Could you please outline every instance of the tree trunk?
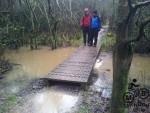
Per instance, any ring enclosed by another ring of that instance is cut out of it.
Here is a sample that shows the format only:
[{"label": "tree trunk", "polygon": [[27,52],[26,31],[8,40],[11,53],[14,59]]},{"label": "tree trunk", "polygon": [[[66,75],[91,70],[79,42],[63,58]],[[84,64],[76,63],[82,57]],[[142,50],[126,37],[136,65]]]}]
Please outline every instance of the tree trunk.
[{"label": "tree trunk", "polygon": [[128,14],[128,7],[127,0],[119,0],[117,19],[118,23],[116,31],[116,44],[113,53],[113,87],[112,96],[111,109],[111,113],[125,113],[126,111],[124,104],[125,104],[123,100],[123,96],[126,91],[127,91],[128,81],[128,75],[130,67],[132,60],[133,54],[131,44],[126,41],[128,34],[128,28],[124,20],[125,20]]},{"label": "tree trunk", "polygon": [[129,44],[125,42],[120,42],[122,43],[116,44],[116,46],[113,52],[113,87],[112,98],[111,109],[111,113],[125,113],[126,110],[125,109],[123,100],[123,96],[126,91],[127,91],[128,75],[132,59],[133,54],[132,49],[132,48]]},{"label": "tree trunk", "polygon": [[[111,109],[111,113],[126,113],[125,104],[123,100],[124,95],[127,90],[128,82],[128,75],[132,60],[133,54],[132,48],[131,45],[132,42],[135,42],[140,40],[140,38],[144,36],[144,28],[150,21],[149,19],[144,22],[140,25],[138,37],[132,40],[128,37],[129,35],[128,28],[131,28],[130,24],[131,25],[132,25],[135,14],[136,14],[137,8],[143,7],[150,4],[148,1],[137,5],[133,7],[130,0],[119,0],[118,13],[118,23],[116,35],[117,40],[115,41],[117,42],[113,52],[113,87],[112,96]],[[129,7],[131,9],[128,11]]]}]

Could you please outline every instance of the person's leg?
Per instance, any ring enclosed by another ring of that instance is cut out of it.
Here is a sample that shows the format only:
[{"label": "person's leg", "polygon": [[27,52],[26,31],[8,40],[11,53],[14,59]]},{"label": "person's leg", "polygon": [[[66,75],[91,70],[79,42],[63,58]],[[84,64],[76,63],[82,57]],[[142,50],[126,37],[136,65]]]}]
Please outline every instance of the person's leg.
[{"label": "person's leg", "polygon": [[85,46],[86,44],[86,30],[83,26],[83,42]]},{"label": "person's leg", "polygon": [[95,29],[93,29],[93,39],[95,45],[95,40],[96,34]]},{"label": "person's leg", "polygon": [[[86,39],[85,37],[86,44],[88,44],[89,38],[89,27],[86,27],[85,29],[86,35]],[[88,36],[88,37],[87,38],[87,36]]]},{"label": "person's leg", "polygon": [[98,33],[99,32],[96,28],[95,30],[94,33],[95,31],[94,36],[94,46],[96,46],[97,45]]},{"label": "person's leg", "polygon": [[91,29],[90,38],[90,46],[94,45],[93,44],[94,33],[94,29]]},{"label": "person's leg", "polygon": [[91,30],[92,29],[88,28],[88,45],[92,44],[91,43]]}]

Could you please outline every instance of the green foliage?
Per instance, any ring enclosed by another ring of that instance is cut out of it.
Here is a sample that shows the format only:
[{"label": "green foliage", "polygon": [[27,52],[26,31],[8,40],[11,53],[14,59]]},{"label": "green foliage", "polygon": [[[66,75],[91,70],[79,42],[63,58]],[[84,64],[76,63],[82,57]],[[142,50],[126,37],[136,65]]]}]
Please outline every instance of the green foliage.
[{"label": "green foliage", "polygon": [[113,33],[109,32],[107,34],[102,37],[101,42],[101,46],[103,50],[111,50],[113,47],[116,41],[115,35]]},{"label": "green foliage", "polygon": [[88,105],[81,105],[79,109],[76,113],[90,113],[88,109]]},{"label": "green foliage", "polygon": [[76,33],[75,35],[71,36],[69,40],[68,41],[70,46],[76,46],[74,47],[79,46],[80,46],[82,41],[82,37],[81,39],[82,35],[81,33]]},{"label": "green foliage", "polygon": [[[106,7],[111,5],[112,1],[110,0],[104,1],[82,0],[71,1],[51,0],[11,0],[5,1],[1,0],[0,17],[0,48],[7,48],[16,49],[22,46],[26,45],[30,45],[31,49],[35,49],[40,45],[48,45],[53,48],[65,45],[70,45],[77,46],[80,40],[79,34],[78,36],[74,36],[72,35],[80,33],[80,28],[79,21],[81,17],[83,14],[83,10],[85,7],[85,5],[93,10],[93,9],[97,9],[100,14],[101,12],[101,16],[104,23],[106,22],[104,22],[111,13]],[[60,35],[63,34],[65,38],[64,38]]]},{"label": "green foliage", "polygon": [[1,104],[0,109],[0,113],[5,113],[10,110],[12,106],[16,104],[17,100],[16,96],[15,95],[11,95],[7,97],[6,97],[3,103]]},{"label": "green foliage", "polygon": [[20,47],[22,42],[22,38],[21,38],[23,35],[24,31],[24,27],[18,24],[16,24],[12,23],[9,17],[9,13],[7,16],[0,15],[0,27],[1,25],[0,32],[0,48],[5,49],[3,48],[7,48],[16,49]]},{"label": "green foliage", "polygon": [[73,35],[67,36],[69,35],[65,36],[60,36],[56,39],[58,39],[57,42],[58,42],[57,45],[59,47],[61,47],[64,46],[62,47],[71,46],[77,47],[80,46],[82,42],[82,37],[81,39],[82,35],[81,37],[82,34],[80,33],[76,33]]}]

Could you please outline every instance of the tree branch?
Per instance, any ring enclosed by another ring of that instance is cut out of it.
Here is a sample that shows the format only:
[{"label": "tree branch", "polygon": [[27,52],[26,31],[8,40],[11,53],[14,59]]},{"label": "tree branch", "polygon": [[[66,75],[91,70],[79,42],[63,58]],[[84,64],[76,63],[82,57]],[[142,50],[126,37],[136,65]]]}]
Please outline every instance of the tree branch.
[{"label": "tree branch", "polygon": [[[150,5],[150,1],[145,1],[143,2],[139,2],[135,5],[134,6],[135,9],[137,10],[139,8]],[[131,0],[129,0],[129,1],[130,1]]]},{"label": "tree branch", "polygon": [[132,4],[131,0],[128,0],[129,11],[130,10],[131,11],[133,7]]},{"label": "tree branch", "polygon": [[150,41],[150,40],[144,33],[144,38],[148,41]]},{"label": "tree branch", "polygon": [[125,20],[126,26],[127,26],[132,18],[132,16],[133,18],[135,14],[137,10],[137,9],[142,8],[142,7],[150,5],[150,1],[139,2],[135,4],[137,5],[134,4],[134,6],[131,1],[132,0],[128,0],[129,12],[127,18]]},{"label": "tree branch", "polygon": [[144,36],[145,36],[144,30],[146,25],[148,25],[150,22],[150,18],[141,23],[141,25],[139,27],[139,32],[137,38],[129,41],[126,42],[129,43],[130,43],[138,41]]}]

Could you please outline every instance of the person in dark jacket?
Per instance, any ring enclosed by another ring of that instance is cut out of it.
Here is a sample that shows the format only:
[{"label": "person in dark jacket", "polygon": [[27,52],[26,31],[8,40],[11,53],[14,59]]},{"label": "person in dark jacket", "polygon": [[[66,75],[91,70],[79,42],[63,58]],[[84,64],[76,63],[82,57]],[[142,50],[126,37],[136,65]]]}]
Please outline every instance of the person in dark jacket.
[{"label": "person in dark jacket", "polygon": [[[83,40],[85,47],[88,42],[89,45],[90,39],[90,30],[89,32],[90,26],[90,21],[91,17],[89,13],[89,9],[87,8],[85,8],[84,11],[84,15],[81,19],[80,21],[80,25],[82,29],[83,33]],[[88,40],[87,38],[88,35]]]},{"label": "person in dark jacket", "polygon": [[98,45],[97,44],[98,34],[101,28],[101,22],[100,18],[97,14],[97,11],[93,11],[93,16],[91,17],[90,26],[91,35],[90,40],[90,46],[93,46],[93,39],[94,41],[94,46]]}]

